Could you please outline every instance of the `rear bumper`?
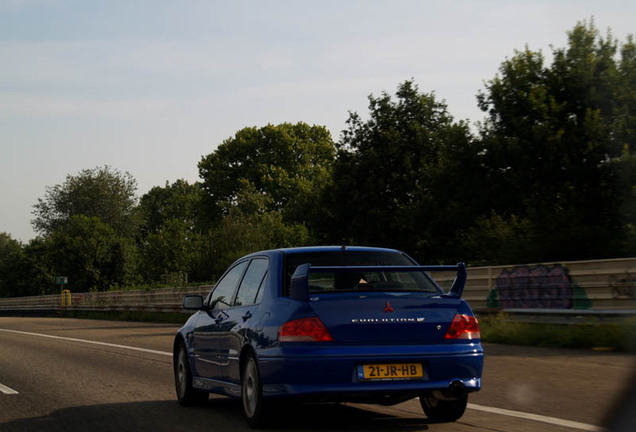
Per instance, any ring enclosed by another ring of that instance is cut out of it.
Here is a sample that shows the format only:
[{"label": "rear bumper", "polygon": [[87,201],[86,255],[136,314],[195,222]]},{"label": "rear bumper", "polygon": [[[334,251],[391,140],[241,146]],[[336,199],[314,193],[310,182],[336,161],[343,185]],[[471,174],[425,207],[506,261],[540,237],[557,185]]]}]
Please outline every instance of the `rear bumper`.
[{"label": "rear bumper", "polygon": [[[332,395],[336,400],[339,396],[353,395],[373,395],[409,393],[417,394],[423,391],[448,388],[453,382],[461,382],[469,392],[479,390],[481,386],[481,377],[483,366],[483,349],[479,343],[466,344],[423,346],[375,347],[320,347],[316,348],[314,344],[286,346],[274,352],[259,353],[259,366],[263,382],[264,395],[268,397]],[[421,379],[366,381],[359,379],[358,367],[363,364],[376,364],[379,363],[422,363],[425,377]]]}]

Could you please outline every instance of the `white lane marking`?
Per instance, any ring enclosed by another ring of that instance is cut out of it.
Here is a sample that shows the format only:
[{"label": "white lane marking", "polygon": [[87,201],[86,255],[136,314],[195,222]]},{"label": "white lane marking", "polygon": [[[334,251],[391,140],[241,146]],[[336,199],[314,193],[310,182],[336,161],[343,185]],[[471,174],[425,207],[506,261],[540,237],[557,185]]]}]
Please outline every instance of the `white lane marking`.
[{"label": "white lane marking", "polygon": [[51,335],[35,333],[4,329],[0,329],[0,331],[12,333],[32,336],[36,336],[54,339],[70,341],[117,348],[131,350],[141,352],[154,354],[168,356],[172,357],[172,353],[136,347],[115,344],[95,341],[72,338]]},{"label": "white lane marking", "polygon": [[0,392],[6,394],[19,394],[17,391],[10,388],[1,384],[0,385]]},{"label": "white lane marking", "polygon": [[[534,414],[515,411],[469,403],[466,408],[502,415],[526,419],[578,429],[595,432],[600,432],[604,429],[597,426],[566,420]],[[116,344],[65,337],[35,333],[4,329],[0,329],[2,331],[11,333],[42,337],[98,345],[130,350],[167,356],[172,356],[172,352],[166,352]],[[0,384],[0,391],[6,390],[17,393],[13,390]]]},{"label": "white lane marking", "polygon": [[498,408],[485,406],[469,403],[468,403],[467,408],[491,413],[514,417],[561,426],[588,431],[599,432],[604,430],[602,427],[551,417],[529,413],[521,412]]}]

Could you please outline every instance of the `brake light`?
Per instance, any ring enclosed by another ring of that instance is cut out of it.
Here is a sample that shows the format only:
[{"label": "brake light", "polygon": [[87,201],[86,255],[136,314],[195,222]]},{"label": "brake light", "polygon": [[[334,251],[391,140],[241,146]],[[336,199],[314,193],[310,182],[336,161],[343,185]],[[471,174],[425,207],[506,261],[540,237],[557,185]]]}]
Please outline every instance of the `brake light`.
[{"label": "brake light", "polygon": [[480,339],[480,330],[478,320],[473,316],[462,314],[456,314],[450,327],[445,335],[445,339]]},{"label": "brake light", "polygon": [[300,342],[333,341],[333,339],[329,332],[318,317],[309,317],[290,321],[282,325],[279,330],[279,342]]}]

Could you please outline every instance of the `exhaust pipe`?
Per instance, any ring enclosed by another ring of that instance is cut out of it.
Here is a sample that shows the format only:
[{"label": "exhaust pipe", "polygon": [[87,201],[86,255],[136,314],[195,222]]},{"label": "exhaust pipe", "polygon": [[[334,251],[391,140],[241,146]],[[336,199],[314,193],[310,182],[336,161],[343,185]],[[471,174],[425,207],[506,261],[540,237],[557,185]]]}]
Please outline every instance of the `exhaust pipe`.
[{"label": "exhaust pipe", "polygon": [[450,386],[442,390],[436,390],[432,391],[432,395],[436,398],[442,400],[456,400],[464,398],[468,394],[467,390],[465,386],[462,382],[458,381],[453,381]]}]

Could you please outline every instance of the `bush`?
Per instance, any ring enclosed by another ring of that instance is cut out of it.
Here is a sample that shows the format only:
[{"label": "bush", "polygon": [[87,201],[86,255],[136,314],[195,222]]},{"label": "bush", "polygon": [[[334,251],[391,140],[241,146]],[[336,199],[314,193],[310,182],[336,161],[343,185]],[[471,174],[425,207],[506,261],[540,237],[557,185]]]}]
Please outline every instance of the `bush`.
[{"label": "bush", "polygon": [[480,321],[482,342],[547,347],[593,349],[612,350],[624,352],[636,352],[636,344],[633,338],[633,334],[636,329],[636,319],[632,318],[621,322],[611,323],[557,324],[528,323],[516,321],[507,314],[501,313],[500,314],[482,317]]}]

